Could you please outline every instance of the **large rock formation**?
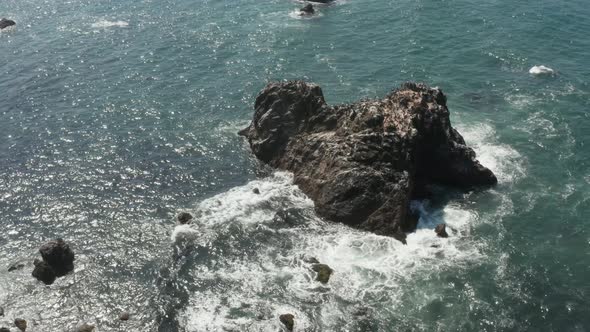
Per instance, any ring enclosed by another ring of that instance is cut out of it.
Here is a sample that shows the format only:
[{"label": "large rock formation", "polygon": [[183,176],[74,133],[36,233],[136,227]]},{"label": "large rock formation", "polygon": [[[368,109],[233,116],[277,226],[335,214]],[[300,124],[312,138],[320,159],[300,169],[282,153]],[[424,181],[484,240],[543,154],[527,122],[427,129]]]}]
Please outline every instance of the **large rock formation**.
[{"label": "large rock formation", "polygon": [[247,138],[256,157],[273,167],[293,172],[295,182],[314,202],[318,214],[324,218],[383,235],[393,236],[405,242],[404,232],[415,230],[417,219],[410,213],[409,200],[422,194],[425,186],[434,183],[466,188],[484,185],[493,185],[498,181],[493,173],[477,161],[474,151],[465,145],[464,139],[451,125],[445,97],[441,90],[430,88],[422,84],[406,83],[382,99],[361,101],[353,104],[330,106],[326,104],[321,88],[317,85],[300,81],[282,83],[271,83],[262,90],[256,99],[254,116],[250,126],[239,132]]}]

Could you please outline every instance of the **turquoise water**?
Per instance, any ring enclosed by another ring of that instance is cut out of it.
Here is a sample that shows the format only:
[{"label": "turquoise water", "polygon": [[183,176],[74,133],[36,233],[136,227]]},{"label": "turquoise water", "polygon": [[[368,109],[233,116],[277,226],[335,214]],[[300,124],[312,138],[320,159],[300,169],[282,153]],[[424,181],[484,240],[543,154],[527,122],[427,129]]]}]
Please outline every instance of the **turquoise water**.
[{"label": "turquoise water", "polygon": [[[29,331],[69,331],[84,322],[96,324],[98,331],[277,331],[279,313],[295,313],[297,331],[590,331],[590,224],[590,151],[586,146],[590,133],[590,36],[590,8],[582,1],[379,1],[340,0],[333,5],[320,7],[317,17],[302,20],[293,14],[303,4],[289,1],[171,1],[1,0],[0,15],[17,21],[16,28],[0,32],[0,281],[1,326],[9,326],[16,316],[29,320]],[[253,99],[268,80],[303,79],[321,84],[329,104],[381,96],[408,79],[440,87],[447,94],[453,123],[500,180],[496,188],[464,194],[443,188],[435,200],[414,203],[421,214],[419,229],[408,237],[408,245],[322,221],[314,215],[312,203],[291,184],[289,175],[266,169],[252,158],[244,141],[235,134],[251,120]],[[40,243],[59,236],[72,243],[77,255],[75,272],[46,288],[29,276]],[[302,259],[306,254],[330,265],[336,271],[327,287],[316,283]],[[173,216],[186,209],[196,215],[194,225],[177,227]],[[534,65],[547,65],[558,73],[553,76],[532,76],[527,71]],[[446,221],[451,237],[445,240],[434,237],[433,226]],[[19,260],[27,264],[22,270],[6,273],[6,267]],[[131,321],[119,322],[117,318],[122,309],[131,312]],[[251,193],[258,186],[261,196]]]}]

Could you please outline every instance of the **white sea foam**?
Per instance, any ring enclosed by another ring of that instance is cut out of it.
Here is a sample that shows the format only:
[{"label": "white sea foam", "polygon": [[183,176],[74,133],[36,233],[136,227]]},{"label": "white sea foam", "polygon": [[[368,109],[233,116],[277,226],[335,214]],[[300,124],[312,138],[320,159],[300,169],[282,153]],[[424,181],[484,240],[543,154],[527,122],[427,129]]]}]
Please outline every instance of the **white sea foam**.
[{"label": "white sea foam", "polygon": [[96,28],[100,28],[119,27],[126,27],[130,24],[129,23],[125,21],[111,21],[105,20],[103,19],[92,24],[91,27]]},{"label": "white sea foam", "polygon": [[[423,280],[435,280],[437,275],[446,271],[458,271],[480,264],[488,259],[482,250],[483,243],[472,240],[471,230],[478,224],[494,222],[514,209],[508,197],[499,195],[497,211],[482,216],[464,202],[451,202],[442,208],[432,207],[428,201],[412,203],[412,208],[420,214],[417,230],[407,235],[407,246],[394,239],[356,230],[341,224],[321,221],[313,212],[313,202],[295,186],[289,173],[278,172],[268,178],[254,181],[202,201],[192,211],[195,216],[193,225],[177,226],[171,238],[177,243],[191,243],[206,250],[206,262],[190,267],[195,284],[204,286],[192,290],[188,305],[179,314],[178,320],[186,330],[230,330],[275,331],[279,328],[278,315],[291,312],[296,318],[296,330],[360,330],[355,319],[344,323],[340,317],[350,316],[355,307],[364,307],[374,299],[379,299],[379,307],[401,308],[405,303],[412,302],[411,310],[428,306],[438,298],[439,286],[415,282],[417,278]],[[524,174],[521,158],[517,151],[508,146],[497,143],[494,129],[488,125],[459,126],[469,144],[475,148],[480,161],[496,173],[501,183],[515,181]],[[335,269],[329,283],[324,285],[314,280],[315,276],[303,258],[311,256]],[[446,223],[449,238],[438,238],[432,229],[439,223]],[[253,188],[258,188],[260,193],[256,194]]]},{"label": "white sea foam", "polygon": [[299,9],[289,12],[289,16],[294,19],[302,20],[315,19],[319,18],[323,16],[323,14],[316,9],[315,13],[311,15],[302,15],[301,11]]},{"label": "white sea foam", "polygon": [[468,145],[474,149],[481,164],[491,169],[497,177],[500,184],[505,183],[512,182],[521,178],[526,174],[522,156],[514,149],[509,145],[498,143],[495,136],[496,134],[492,126],[485,124],[470,125],[466,126],[460,124],[456,126],[458,130],[464,137]]},{"label": "white sea foam", "polygon": [[[430,208],[427,203],[414,202],[413,206],[421,215],[417,231],[408,235],[406,246],[394,239],[356,230],[337,223],[328,223],[318,219],[313,212],[313,203],[293,184],[291,174],[277,173],[270,178],[251,182],[201,202],[194,208],[195,220],[193,225],[178,226],[171,237],[177,242],[191,241],[213,252],[216,247],[227,248],[225,253],[217,255],[210,253],[217,266],[215,270],[205,267],[195,267],[194,276],[201,283],[218,285],[219,290],[204,289],[194,294],[179,319],[188,330],[248,329],[258,331],[274,331],[278,327],[277,316],[287,312],[296,314],[298,328],[317,328],[317,318],[313,312],[306,308],[306,304],[321,301],[321,325],[331,330],[341,323],[340,319],[350,308],[328,298],[335,297],[356,304],[360,299],[376,297],[383,293],[390,297],[392,306],[400,300],[404,292],[404,284],[417,274],[429,274],[446,269],[475,264],[485,257],[469,239],[470,229],[479,217],[475,212],[451,204],[440,210]],[[335,270],[329,284],[325,286],[313,280],[313,274],[302,260],[306,255],[315,257]],[[304,215],[304,223],[294,225],[276,218],[277,211],[296,209]],[[446,239],[438,238],[432,230],[435,225],[442,222],[447,224],[450,237]],[[240,246],[258,244],[254,255],[240,252]],[[260,194],[254,194],[253,188],[259,188]]]},{"label": "white sea foam", "polygon": [[529,69],[529,73],[533,75],[539,76],[540,75],[552,75],[555,73],[553,69],[545,66],[543,65],[534,66]]}]

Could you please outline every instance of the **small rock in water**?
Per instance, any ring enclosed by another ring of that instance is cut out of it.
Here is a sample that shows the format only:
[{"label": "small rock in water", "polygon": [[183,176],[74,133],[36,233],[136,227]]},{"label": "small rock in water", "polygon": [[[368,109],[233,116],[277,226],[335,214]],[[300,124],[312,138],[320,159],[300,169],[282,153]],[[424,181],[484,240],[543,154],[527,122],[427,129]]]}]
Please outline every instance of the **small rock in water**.
[{"label": "small rock in water", "polygon": [[121,321],[125,321],[129,320],[130,316],[131,315],[127,312],[122,312],[119,317],[119,318]]},{"label": "small rock in water", "polygon": [[12,272],[13,271],[22,269],[24,266],[24,264],[19,262],[11,264],[8,268],[8,272]]},{"label": "small rock in water", "polygon": [[189,223],[192,218],[193,220],[193,216],[189,213],[185,212],[181,212],[177,217],[178,220],[180,224],[185,224]]},{"label": "small rock in water", "polygon": [[260,190],[257,188],[255,188],[251,191],[255,194],[260,194]]},{"label": "small rock in water", "polygon": [[34,263],[35,267],[32,273],[32,276],[50,286],[56,279],[56,275],[54,271],[51,267],[47,262],[35,259]]},{"label": "small rock in water", "polygon": [[533,75],[552,75],[554,74],[554,70],[548,67],[541,65],[537,66],[534,66],[530,68],[529,73]]},{"label": "small rock in water", "polygon": [[307,4],[307,5],[300,9],[301,16],[302,15],[313,15],[315,11],[313,5],[311,4]]},{"label": "small rock in water", "polygon": [[67,243],[61,239],[58,239],[54,241],[50,241],[40,247],[39,251],[43,259],[54,271],[56,276],[59,277],[63,276],[70,272],[75,268],[73,263],[75,258],[73,252]]},{"label": "small rock in water", "polygon": [[317,272],[316,280],[321,282],[325,284],[326,283],[328,282],[330,277],[333,272],[333,271],[328,265],[324,264],[313,264],[312,269],[316,272]]},{"label": "small rock in water", "polygon": [[84,324],[80,326],[77,328],[77,332],[93,332],[96,326],[88,324],[84,323]]},{"label": "small rock in water", "polygon": [[3,328],[0,328],[0,332],[10,332],[10,329],[5,327],[1,327]]},{"label": "small rock in water", "polygon": [[283,314],[279,316],[279,318],[280,322],[285,326],[288,331],[293,331],[294,325],[294,315],[290,314]]},{"label": "small rock in water", "polygon": [[18,318],[14,321],[15,326],[23,332],[25,332],[27,328],[27,324],[26,320]]},{"label": "small rock in water", "polygon": [[1,306],[0,309],[0,317],[4,316],[4,310]]},{"label": "small rock in water", "polygon": [[0,29],[3,29],[7,27],[16,25],[16,23],[12,20],[7,19],[3,18],[0,21]]},{"label": "small rock in water", "polygon": [[438,224],[435,229],[435,233],[436,233],[438,237],[445,238],[449,237],[446,231],[446,224]]}]

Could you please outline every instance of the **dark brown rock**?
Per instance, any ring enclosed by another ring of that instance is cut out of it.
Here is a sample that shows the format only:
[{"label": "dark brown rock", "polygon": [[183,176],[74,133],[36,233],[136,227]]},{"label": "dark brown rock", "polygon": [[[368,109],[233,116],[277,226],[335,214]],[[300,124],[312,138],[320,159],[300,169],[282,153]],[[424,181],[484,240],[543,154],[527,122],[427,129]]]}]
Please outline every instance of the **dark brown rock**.
[{"label": "dark brown rock", "polygon": [[119,318],[121,321],[125,321],[129,320],[130,316],[131,315],[127,312],[122,312],[119,317]]},{"label": "dark brown rock", "polygon": [[288,331],[293,331],[294,325],[294,315],[290,314],[283,314],[279,316],[279,319],[282,324],[283,324]]},{"label": "dark brown rock", "polygon": [[257,188],[255,188],[252,190],[254,194],[260,194],[260,190]]},{"label": "dark brown rock", "polygon": [[435,233],[436,233],[438,237],[445,238],[449,237],[446,231],[446,224],[438,224],[435,228]]},{"label": "dark brown rock", "polygon": [[253,120],[240,134],[246,137],[256,157],[273,167],[294,172],[294,181],[314,202],[317,213],[324,218],[383,235],[392,236],[401,241],[405,241],[405,232],[414,231],[418,218],[411,213],[409,203],[416,195],[422,195],[423,188],[431,184],[442,184],[468,189],[478,186],[494,185],[497,181],[493,173],[477,161],[474,151],[465,145],[464,139],[451,125],[445,97],[441,90],[430,88],[423,84],[407,83],[382,99],[361,101],[353,104],[330,106],[326,104],[321,88],[315,84],[295,81],[268,84],[256,98]]},{"label": "dark brown rock", "polygon": [[41,281],[47,285],[52,285],[56,278],[56,275],[53,269],[47,262],[35,259],[34,264],[34,269],[31,275],[40,281]]},{"label": "dark brown rock", "polygon": [[185,212],[181,212],[177,217],[178,220],[180,224],[186,224],[190,222],[193,218],[193,216],[189,213]]},{"label": "dark brown rock", "polygon": [[27,321],[23,319],[18,318],[14,320],[14,323],[17,328],[23,332],[25,332],[27,328]]},{"label": "dark brown rock", "polygon": [[70,272],[75,268],[73,263],[75,258],[74,253],[66,242],[61,239],[56,239],[58,240],[50,241],[41,246],[39,250],[43,259],[54,271],[56,276],[59,277],[63,276]]},{"label": "dark brown rock", "polygon": [[301,14],[304,15],[313,15],[315,11],[313,5],[311,4],[307,4],[307,5],[300,9]]},{"label": "dark brown rock", "polygon": [[12,20],[7,19],[3,18],[0,21],[0,29],[3,29],[7,27],[16,25],[16,23]]},{"label": "dark brown rock", "polygon": [[321,282],[325,284],[326,283],[328,282],[330,277],[333,272],[333,271],[328,265],[324,264],[315,264],[311,267],[313,271],[317,272],[316,280]]}]

